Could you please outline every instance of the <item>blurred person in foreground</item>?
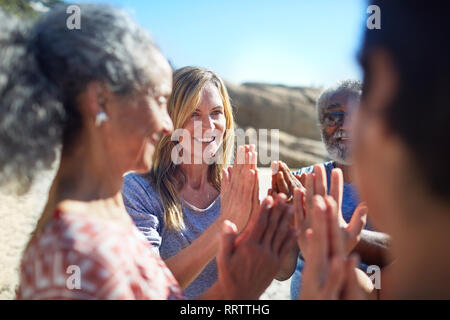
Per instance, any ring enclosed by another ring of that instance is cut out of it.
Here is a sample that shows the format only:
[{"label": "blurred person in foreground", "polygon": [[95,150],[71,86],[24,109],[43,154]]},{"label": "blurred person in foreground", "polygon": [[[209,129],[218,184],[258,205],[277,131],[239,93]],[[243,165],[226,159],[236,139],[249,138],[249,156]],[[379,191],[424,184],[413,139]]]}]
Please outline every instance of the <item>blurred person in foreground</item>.
[{"label": "blurred person in foreground", "polygon": [[[173,125],[167,111],[167,101],[172,91],[172,70],[146,31],[133,22],[127,13],[109,6],[84,4],[80,6],[82,14],[82,30],[69,30],[66,26],[66,6],[61,6],[50,11],[31,27],[25,27],[23,22],[7,17],[1,17],[0,46],[0,143],[2,151],[0,155],[1,183],[16,180],[25,184],[31,182],[39,169],[47,167],[54,160],[61,145],[61,160],[49,193],[48,201],[22,257],[17,298],[22,299],[183,299],[184,295],[177,281],[127,214],[121,195],[123,176],[127,171],[147,172],[150,168],[155,145],[163,135],[172,133]],[[268,197],[250,218],[247,227],[238,237],[236,225],[225,219],[221,227],[221,244],[218,255],[218,280],[199,298],[212,299],[257,299],[271,282],[293,241],[293,232],[277,235],[276,228],[286,226],[292,215],[292,210],[281,197]],[[250,165],[242,165],[245,176],[254,179],[256,174]],[[252,198],[252,188],[247,195]]]},{"label": "blurred person in foreground", "polygon": [[[381,272],[381,299],[450,299],[450,183],[450,171],[442,167],[448,155],[446,147],[450,138],[448,123],[450,117],[449,96],[450,76],[450,43],[444,37],[450,31],[447,19],[446,3],[423,1],[373,1],[369,4],[378,5],[381,15],[381,29],[366,30],[359,57],[364,76],[363,94],[360,108],[355,116],[353,150],[356,183],[361,196],[370,208],[369,217],[373,227],[392,236],[390,253],[396,260]],[[305,257],[313,262],[310,267],[306,263],[303,278],[302,291],[335,298],[345,298],[349,292],[356,293],[351,297],[358,297],[355,282],[346,274],[339,249],[332,237],[333,232],[324,233],[320,226],[331,224],[319,223],[306,234],[311,239],[311,233],[321,240],[313,242],[319,248],[317,256]],[[323,203],[322,199],[317,199],[319,217],[325,215],[335,216],[338,208]],[[296,189],[294,196],[302,190]]]}]

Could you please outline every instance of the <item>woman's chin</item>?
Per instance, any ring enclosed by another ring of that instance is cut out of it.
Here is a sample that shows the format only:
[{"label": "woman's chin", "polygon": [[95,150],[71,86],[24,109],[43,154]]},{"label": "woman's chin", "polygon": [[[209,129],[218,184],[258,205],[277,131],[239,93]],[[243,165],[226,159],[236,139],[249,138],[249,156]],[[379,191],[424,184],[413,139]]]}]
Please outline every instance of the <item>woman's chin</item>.
[{"label": "woman's chin", "polygon": [[193,162],[195,164],[208,164],[208,165],[216,162],[216,154],[211,152],[207,152],[201,156],[195,156]]},{"label": "woman's chin", "polygon": [[149,172],[152,166],[152,159],[154,152],[155,148],[152,144],[148,143],[145,147],[138,160],[135,165],[135,167],[132,171],[139,173],[144,173]]}]

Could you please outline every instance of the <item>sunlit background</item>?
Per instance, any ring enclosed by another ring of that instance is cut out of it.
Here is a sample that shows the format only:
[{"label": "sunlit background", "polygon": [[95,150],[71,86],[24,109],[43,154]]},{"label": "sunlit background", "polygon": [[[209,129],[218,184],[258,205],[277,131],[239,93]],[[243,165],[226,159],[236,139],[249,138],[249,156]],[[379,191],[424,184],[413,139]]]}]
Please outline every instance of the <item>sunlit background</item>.
[{"label": "sunlit background", "polygon": [[80,1],[110,3],[127,9],[132,13],[140,24],[150,30],[166,57],[177,67],[189,65],[197,65],[209,68],[217,72],[225,79],[234,83],[251,82],[278,83],[300,86],[325,86],[343,78],[358,78],[362,77],[355,58],[361,36],[362,27],[367,17],[365,1],[349,0],[324,0],[320,1],[300,0],[251,0],[247,1],[235,0],[222,1],[150,0],[109,0],[95,1]]},{"label": "sunlit background", "polygon": [[[85,2],[108,3],[128,10],[138,22],[151,32],[160,48],[175,68],[191,65],[201,66],[214,70],[225,79],[234,83],[258,82],[296,86],[321,87],[329,85],[342,78],[361,78],[361,73],[355,59],[367,13],[367,3],[363,0],[323,0],[319,1],[301,0],[238,0],[218,1],[196,0],[81,0],[74,3]],[[11,7],[17,12],[29,11],[42,12],[62,1],[58,0],[0,0],[0,6]]]}]

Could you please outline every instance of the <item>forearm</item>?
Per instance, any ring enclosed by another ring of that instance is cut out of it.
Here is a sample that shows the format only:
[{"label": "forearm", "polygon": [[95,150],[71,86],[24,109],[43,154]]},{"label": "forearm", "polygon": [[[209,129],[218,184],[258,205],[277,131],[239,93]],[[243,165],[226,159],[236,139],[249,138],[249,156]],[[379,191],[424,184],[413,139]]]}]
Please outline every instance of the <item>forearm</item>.
[{"label": "forearm", "polygon": [[219,245],[222,221],[219,218],[209,227],[190,245],[165,261],[166,264],[178,282],[181,288],[185,289],[201,272],[205,267],[216,255]]},{"label": "forearm", "polygon": [[218,281],[216,281],[210,288],[201,295],[195,299],[202,300],[225,300],[226,298],[221,286],[220,285]]},{"label": "forearm", "polygon": [[295,245],[293,249],[291,251],[285,258],[282,262],[281,266],[279,271],[275,277],[276,280],[280,281],[284,281],[290,278],[294,272],[296,267],[299,250],[297,245]]},{"label": "forearm", "polygon": [[357,253],[360,257],[362,262],[369,264],[378,265],[379,267],[383,267],[389,263],[389,247],[390,237],[386,234],[379,232],[372,231],[368,230],[362,230],[360,240],[353,252]]}]

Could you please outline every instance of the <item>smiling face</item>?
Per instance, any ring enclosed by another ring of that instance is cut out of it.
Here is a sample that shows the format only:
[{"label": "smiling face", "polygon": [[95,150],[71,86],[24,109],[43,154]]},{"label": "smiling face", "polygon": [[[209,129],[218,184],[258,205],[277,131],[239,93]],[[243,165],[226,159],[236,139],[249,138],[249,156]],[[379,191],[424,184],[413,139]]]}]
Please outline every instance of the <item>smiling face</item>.
[{"label": "smiling face", "polygon": [[342,90],[337,92],[336,92],[329,97],[328,102],[323,111],[322,130],[322,140],[324,141],[327,151],[332,159],[341,164],[347,165],[351,165],[351,132],[349,125],[352,113],[359,103],[358,97],[353,93]]},{"label": "smiling face", "polygon": [[158,60],[153,64],[152,77],[153,81],[143,90],[130,96],[120,97],[115,96],[110,101],[107,112],[109,120],[104,124],[107,129],[107,137],[108,149],[111,150],[111,157],[112,161],[117,161],[122,171],[126,171],[133,170],[139,172],[146,172],[151,169],[152,159],[155,147],[162,135],[171,133],[173,129],[173,124],[167,112],[167,102],[172,89],[172,73],[169,65],[161,55],[152,58]]},{"label": "smiling face", "polygon": [[221,147],[226,127],[226,120],[222,98],[216,86],[213,83],[209,82],[202,88],[200,102],[194,110],[183,126],[186,134],[180,141],[183,151],[189,153],[185,156],[193,163],[204,163],[215,156]]}]

